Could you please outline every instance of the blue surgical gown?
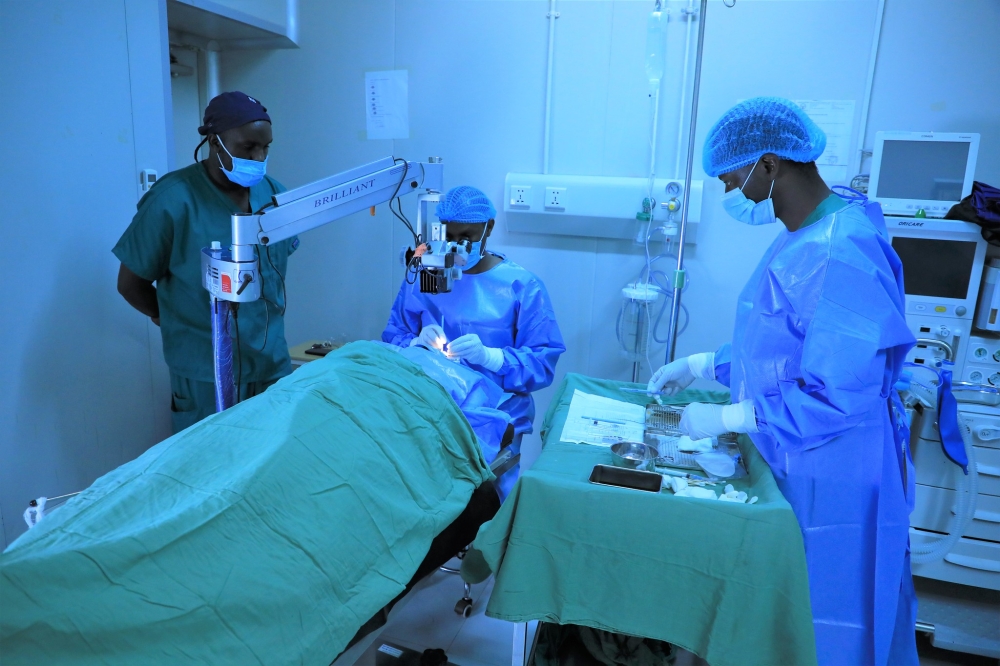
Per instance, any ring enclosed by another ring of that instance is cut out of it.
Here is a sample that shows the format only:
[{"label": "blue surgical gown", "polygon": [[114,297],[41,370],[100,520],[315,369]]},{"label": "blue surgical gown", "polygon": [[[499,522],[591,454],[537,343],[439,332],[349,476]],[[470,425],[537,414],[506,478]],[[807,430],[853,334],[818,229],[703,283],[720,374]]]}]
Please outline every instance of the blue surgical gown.
[{"label": "blue surgical gown", "polygon": [[466,274],[455,282],[451,292],[435,295],[420,293],[419,282],[401,286],[382,337],[383,341],[405,347],[427,325],[436,324],[443,327],[449,341],[470,333],[478,334],[484,345],[502,349],[504,357],[503,366],[495,373],[477,365],[470,365],[510,394],[500,408],[511,415],[516,434],[531,433],[534,414],[534,405],[530,393],[552,384],[556,363],[565,347],[548,294],[542,282],[533,274],[505,257],[501,263],[482,274]]},{"label": "blue surgical gown", "polygon": [[739,297],[733,343],[717,351],[716,376],[731,387],[733,403],[752,399],[760,431],[751,436],[796,515],[804,537],[819,664],[917,664],[914,633],[916,602],[909,569],[908,528],[913,495],[913,468],[903,445],[908,435],[893,386],[914,339],[905,322],[902,266],[891,246],[877,204],[853,204],[793,233],[783,230],[763,258]]},{"label": "blue surgical gown", "polygon": [[[498,408],[510,415],[517,436],[512,448],[519,453],[520,435],[531,432],[535,411],[530,393],[548,386],[553,382],[556,363],[565,347],[547,291],[539,278],[514,262],[502,257],[504,261],[484,273],[464,275],[455,282],[451,292],[435,295],[420,293],[418,280],[415,284],[402,283],[382,337],[383,341],[405,347],[426,325],[437,324],[443,328],[449,341],[470,333],[478,334],[484,345],[501,349],[504,357],[502,367],[496,373],[478,365],[463,363],[501,387],[506,394]],[[520,474],[518,466],[498,480],[497,488],[503,500]],[[487,454],[487,462],[491,464],[494,458]]]}]

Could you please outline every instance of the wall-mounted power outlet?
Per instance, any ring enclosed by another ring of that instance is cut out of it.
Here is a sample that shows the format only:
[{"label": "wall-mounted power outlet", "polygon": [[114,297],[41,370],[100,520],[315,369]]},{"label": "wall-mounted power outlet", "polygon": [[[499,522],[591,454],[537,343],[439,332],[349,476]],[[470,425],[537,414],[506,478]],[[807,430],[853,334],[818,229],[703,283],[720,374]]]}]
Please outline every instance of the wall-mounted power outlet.
[{"label": "wall-mounted power outlet", "polygon": [[510,190],[510,206],[520,208],[530,208],[530,194],[531,186],[525,186],[511,185]]},{"label": "wall-mounted power outlet", "polygon": [[547,187],[545,191],[545,196],[544,207],[549,210],[565,210],[566,204],[566,188],[562,187]]},{"label": "wall-mounted power outlet", "polygon": [[[646,232],[663,231],[655,236],[655,241],[674,240],[679,234],[679,215],[659,204],[674,198],[683,202],[683,182],[656,178],[653,190],[656,203],[652,213],[652,226],[636,218],[644,199],[649,196],[649,179],[644,178],[518,173],[510,172],[505,179],[503,201],[507,228],[509,232],[630,240],[640,237],[644,241]],[[702,181],[692,181],[689,199],[689,217],[685,235],[686,244],[696,244],[702,203]]]}]

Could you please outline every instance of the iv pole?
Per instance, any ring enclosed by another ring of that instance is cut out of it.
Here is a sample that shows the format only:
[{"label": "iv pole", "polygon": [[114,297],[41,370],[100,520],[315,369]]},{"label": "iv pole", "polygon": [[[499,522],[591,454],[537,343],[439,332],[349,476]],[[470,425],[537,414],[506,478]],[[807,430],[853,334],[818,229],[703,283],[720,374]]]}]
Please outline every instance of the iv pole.
[{"label": "iv pole", "polygon": [[671,306],[665,363],[671,363],[675,358],[682,290],[685,284],[684,260],[686,229],[688,221],[695,142],[696,125],[700,86],[707,0],[700,0],[699,23],[694,80],[691,105],[686,168],[678,244],[677,265],[673,280],[673,296]]}]

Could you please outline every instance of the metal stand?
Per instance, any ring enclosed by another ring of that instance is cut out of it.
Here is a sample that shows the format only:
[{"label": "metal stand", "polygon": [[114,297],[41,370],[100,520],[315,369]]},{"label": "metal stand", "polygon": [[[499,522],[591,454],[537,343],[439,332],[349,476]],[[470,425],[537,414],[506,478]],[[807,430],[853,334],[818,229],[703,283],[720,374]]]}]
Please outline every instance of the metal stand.
[{"label": "metal stand", "polygon": [[705,27],[707,4],[707,0],[701,0],[698,18],[699,23],[695,70],[690,117],[684,191],[679,229],[677,260],[677,268],[674,275],[673,286],[673,296],[670,313],[666,357],[666,363],[670,363],[675,359],[682,291],[685,283],[684,261],[686,230],[689,214],[697,116],[699,98]]}]

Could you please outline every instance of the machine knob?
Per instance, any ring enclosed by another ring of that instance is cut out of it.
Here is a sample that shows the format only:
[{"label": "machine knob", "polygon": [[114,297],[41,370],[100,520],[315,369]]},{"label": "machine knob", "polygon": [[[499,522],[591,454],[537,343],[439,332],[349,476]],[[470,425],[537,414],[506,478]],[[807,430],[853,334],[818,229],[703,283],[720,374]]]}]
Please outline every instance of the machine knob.
[{"label": "machine knob", "polygon": [[960,317],[964,316],[967,312],[967,311],[966,307],[962,306],[957,306],[955,310],[955,314]]},{"label": "machine knob", "polygon": [[941,325],[938,329],[936,333],[937,337],[943,340],[947,340],[947,339],[951,338],[951,331],[947,326]]}]

